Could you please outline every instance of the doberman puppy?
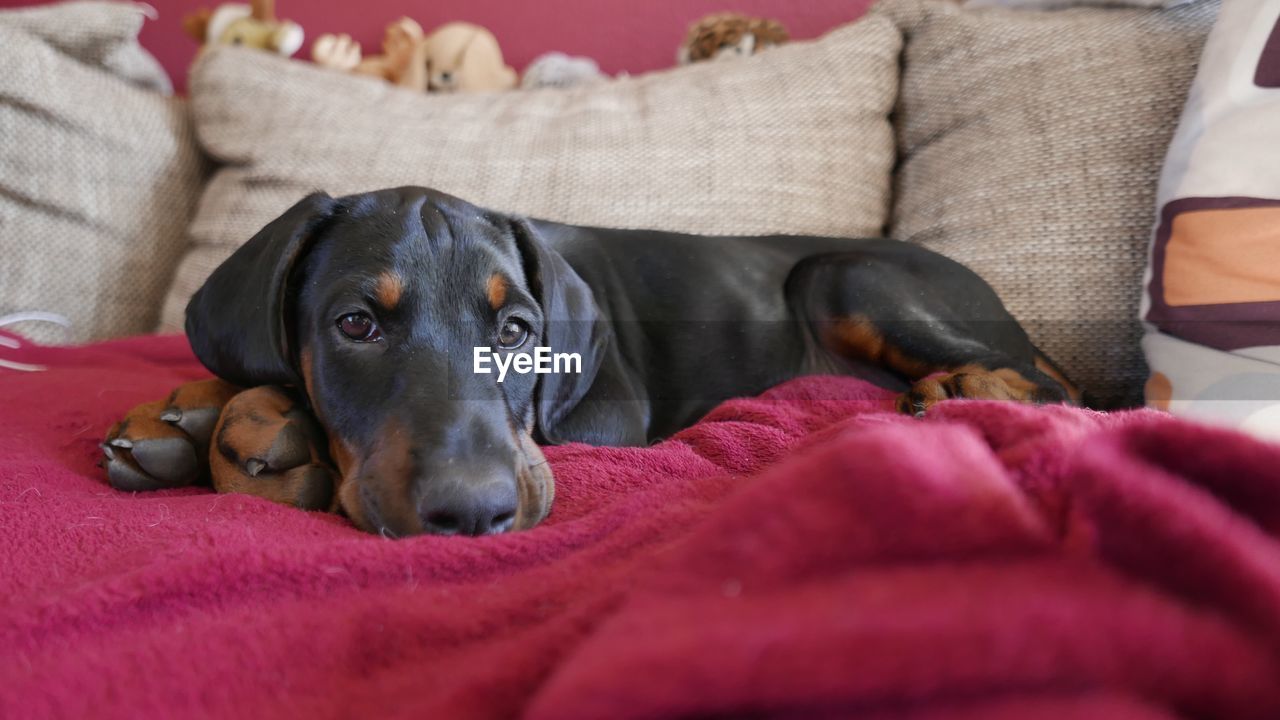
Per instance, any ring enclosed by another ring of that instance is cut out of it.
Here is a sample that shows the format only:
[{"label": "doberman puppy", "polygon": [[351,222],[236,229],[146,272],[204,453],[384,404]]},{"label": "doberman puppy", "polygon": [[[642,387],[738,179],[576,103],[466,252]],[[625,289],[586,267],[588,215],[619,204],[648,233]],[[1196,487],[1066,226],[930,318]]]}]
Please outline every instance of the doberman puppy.
[{"label": "doberman puppy", "polygon": [[[306,197],[260,231],[216,270],[188,304],[186,332],[197,356],[219,379],[181,386],[166,400],[137,407],[108,432],[105,462],[113,486],[134,491],[210,481],[219,492],[244,492],[305,508],[344,512],[359,528],[388,535],[496,533],[535,526],[550,510],[554,480],[537,445],[573,442],[641,446],[682,429],[726,398],[756,394],[784,380],[815,373],[850,373],[899,390],[898,410],[917,415],[946,398],[988,398],[1038,403],[1079,401],[1079,393],[1035,347],[989,286],[962,265],[915,245],[891,240],[805,237],[713,237],[571,226],[496,213],[431,189],[400,188],[338,198],[319,193]],[[549,348],[556,363],[539,361],[537,347]]]}]

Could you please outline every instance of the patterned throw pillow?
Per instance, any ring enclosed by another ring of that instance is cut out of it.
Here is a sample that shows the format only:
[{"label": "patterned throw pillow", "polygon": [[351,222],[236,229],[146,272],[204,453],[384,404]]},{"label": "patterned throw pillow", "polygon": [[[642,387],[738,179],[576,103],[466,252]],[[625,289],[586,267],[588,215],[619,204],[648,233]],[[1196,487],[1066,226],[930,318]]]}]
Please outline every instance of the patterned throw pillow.
[{"label": "patterned throw pillow", "polygon": [[1179,414],[1234,425],[1264,436],[1280,438],[1280,0],[1233,0],[1225,4],[1207,43],[1195,83],[1167,158],[1158,193],[1159,212],[1150,257],[1142,316],[1148,325],[1143,344],[1151,371],[1146,390],[1148,404]]}]

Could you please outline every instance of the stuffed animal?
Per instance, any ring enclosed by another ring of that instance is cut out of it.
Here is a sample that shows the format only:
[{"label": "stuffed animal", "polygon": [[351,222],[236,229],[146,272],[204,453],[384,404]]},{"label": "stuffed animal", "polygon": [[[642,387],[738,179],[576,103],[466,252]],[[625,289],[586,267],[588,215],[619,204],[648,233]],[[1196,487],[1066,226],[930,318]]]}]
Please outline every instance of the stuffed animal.
[{"label": "stuffed animal", "polygon": [[558,52],[550,52],[537,57],[526,67],[521,82],[521,89],[532,89],[548,87],[557,88],[564,88],[596,82],[608,78],[600,69],[595,61],[586,57],[574,57]]},{"label": "stuffed animal", "polygon": [[382,43],[383,54],[361,58],[361,45],[346,34],[324,34],[312,45],[312,59],[318,64],[330,68],[378,77],[396,85],[407,85],[420,80],[409,72],[419,45],[423,39],[423,30],[417,22],[407,17],[402,17],[386,27]]},{"label": "stuffed animal", "polygon": [[720,13],[707,16],[691,25],[685,40],[677,55],[678,63],[683,64],[751,55],[785,43],[789,40],[788,31],[779,23],[770,19],[754,18],[735,13]]},{"label": "stuffed animal", "polygon": [[424,38],[419,24],[408,18],[401,18],[387,28],[383,42],[383,55],[361,59],[361,46],[346,35],[323,35],[312,46],[312,58],[318,64],[330,68],[380,77],[396,85],[421,91],[442,92],[467,91],[495,91],[511,89],[518,83],[515,71],[504,63],[496,38],[485,27],[459,22],[442,25]]},{"label": "stuffed animal", "polygon": [[518,77],[516,72],[504,63],[501,51],[495,36],[485,28],[468,23],[454,22],[440,26],[422,41],[411,72],[423,71],[426,89],[432,92],[463,92],[508,90],[516,86]]},{"label": "stuffed animal", "polygon": [[205,45],[217,44],[236,45],[268,50],[287,57],[295,53],[303,44],[303,29],[295,22],[277,20],[274,11],[274,0],[252,0],[251,4],[233,3],[221,4],[211,11],[207,8],[202,8],[183,18],[183,26],[188,35]]}]

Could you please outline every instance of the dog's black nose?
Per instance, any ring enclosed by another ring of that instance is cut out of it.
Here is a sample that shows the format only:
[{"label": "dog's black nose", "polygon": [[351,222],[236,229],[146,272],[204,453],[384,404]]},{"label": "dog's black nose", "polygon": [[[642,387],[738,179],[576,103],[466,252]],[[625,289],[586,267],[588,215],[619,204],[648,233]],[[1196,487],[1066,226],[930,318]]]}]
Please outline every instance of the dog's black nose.
[{"label": "dog's black nose", "polygon": [[477,469],[472,471],[450,468],[449,476],[437,476],[425,481],[419,509],[425,532],[444,535],[464,534],[471,535],[498,534],[510,530],[514,524],[518,503],[518,497],[514,470]]}]

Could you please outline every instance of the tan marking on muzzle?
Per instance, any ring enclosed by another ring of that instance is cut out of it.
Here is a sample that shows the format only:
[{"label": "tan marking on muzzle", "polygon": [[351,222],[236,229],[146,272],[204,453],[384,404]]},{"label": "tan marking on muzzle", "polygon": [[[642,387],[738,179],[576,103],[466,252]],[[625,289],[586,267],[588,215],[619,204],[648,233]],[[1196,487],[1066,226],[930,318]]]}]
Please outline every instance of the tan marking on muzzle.
[{"label": "tan marking on muzzle", "polygon": [[543,520],[551,511],[555,493],[554,477],[542,452],[527,432],[517,432],[524,464],[517,471],[518,510],[512,529],[517,531],[530,529]]},{"label": "tan marking on muzzle", "polygon": [[313,365],[312,353],[309,347],[304,347],[300,354],[300,368],[304,383],[304,389],[314,406],[315,398],[312,369]]},{"label": "tan marking on muzzle", "polygon": [[[411,436],[398,418],[392,416],[376,432],[373,446],[362,460],[348,442],[331,440],[330,451],[340,470],[338,497],[341,507],[357,526],[369,532],[378,533],[382,528],[378,526],[377,520],[397,533],[421,532],[421,521],[414,505]],[[377,517],[371,517],[366,511],[365,502],[371,500],[377,505]]]}]

